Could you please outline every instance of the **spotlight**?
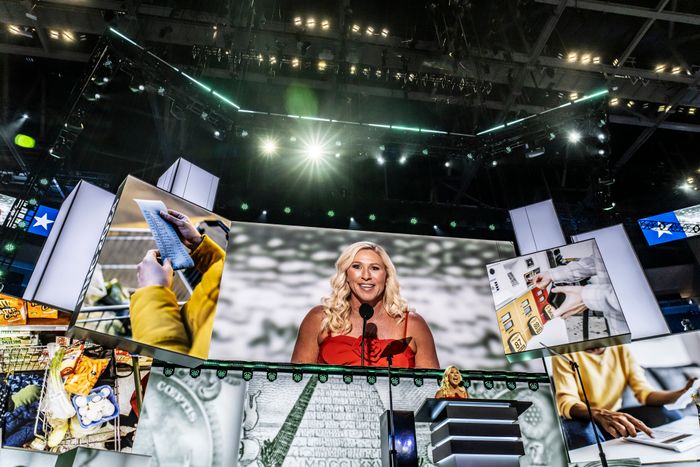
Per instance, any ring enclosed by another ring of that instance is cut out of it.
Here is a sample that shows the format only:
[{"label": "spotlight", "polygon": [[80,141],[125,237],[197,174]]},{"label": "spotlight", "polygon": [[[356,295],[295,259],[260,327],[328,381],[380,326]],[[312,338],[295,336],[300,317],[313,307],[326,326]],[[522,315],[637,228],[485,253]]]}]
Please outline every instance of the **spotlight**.
[{"label": "spotlight", "polygon": [[302,18],[298,16],[296,18],[295,16],[293,21],[295,26],[299,27],[302,26]]},{"label": "spotlight", "polygon": [[376,215],[372,213],[370,215],[369,213],[368,219],[371,221],[375,221],[376,219]]},{"label": "spotlight", "polygon": [[267,210],[263,210],[262,213],[263,216],[266,216],[267,214]]},{"label": "spotlight", "polygon": [[268,156],[276,154],[277,150],[277,144],[274,139],[267,137],[269,138],[264,138],[261,145],[262,154]]},{"label": "spotlight", "polygon": [[309,29],[314,29],[316,24],[315,18],[311,17],[312,18],[308,18],[306,22],[306,27]]},{"label": "spotlight", "polygon": [[619,99],[617,98],[612,98],[611,100],[610,98],[609,105],[612,106],[617,106],[619,103]]},{"label": "spotlight", "polygon": [[516,382],[511,380],[507,380],[506,383],[506,385],[507,389],[511,390],[511,391],[516,389]]},{"label": "spotlight", "polygon": [[574,100],[578,99],[579,96],[577,92],[571,92],[569,96],[569,100]]},{"label": "spotlight", "polygon": [[266,376],[268,381],[270,382],[274,382],[277,378],[277,371],[273,370],[268,370]]},{"label": "spotlight", "polygon": [[407,157],[405,156],[401,156],[399,160],[399,163],[403,165],[404,164],[406,163],[407,159]]},{"label": "spotlight", "polygon": [[539,387],[539,384],[535,381],[531,381],[533,382],[529,382],[528,385],[529,389],[533,391],[537,391]]},{"label": "spotlight", "polygon": [[351,29],[353,33],[359,34],[361,28],[360,27],[358,24],[353,24]]},{"label": "spotlight", "polygon": [[357,74],[356,73],[356,64],[355,66],[354,64],[350,66],[350,70],[349,70],[351,75]]},{"label": "spotlight", "polygon": [[62,33],[62,37],[64,41],[68,42],[72,42],[76,39],[75,38],[72,32],[68,31],[63,31]]},{"label": "spotlight", "polygon": [[300,64],[299,58],[295,57],[291,59],[291,64],[293,68],[298,68]]},{"label": "spotlight", "polygon": [[371,385],[373,385],[376,383],[377,379],[376,375],[372,374],[368,374],[367,377],[367,383]]},{"label": "spotlight", "polygon": [[318,65],[318,70],[321,71],[325,71],[327,67],[327,62],[324,60],[319,60]]},{"label": "spotlight", "polygon": [[374,33],[374,28],[372,26],[368,26],[366,29],[366,34],[370,36],[372,36]]},{"label": "spotlight", "polygon": [[196,378],[200,376],[201,372],[201,369],[197,368],[191,368],[189,371],[189,373],[192,378]]},{"label": "spotlight", "polygon": [[483,382],[486,389],[490,390],[494,388],[494,381],[490,379],[485,379]]},{"label": "spotlight", "polygon": [[417,225],[418,221],[419,220],[415,217],[411,217],[410,220],[410,224],[415,225]]},{"label": "spotlight", "polygon": [[450,227],[455,228],[457,227],[457,222],[453,220],[449,223]]},{"label": "spotlight", "polygon": [[5,252],[9,253],[13,253],[16,249],[16,245],[14,243],[10,242],[9,242],[5,244],[3,248]]},{"label": "spotlight", "polygon": [[249,205],[245,202],[240,205],[241,210],[245,211],[249,209]]},{"label": "spotlight", "polygon": [[27,113],[23,113],[22,115],[22,119],[27,120],[25,119],[29,119],[29,114]]},{"label": "spotlight", "polygon": [[381,31],[381,33],[382,37],[387,38],[389,34],[389,30],[387,28],[383,28]]},{"label": "spotlight", "polygon": [[241,137],[246,137],[250,134],[245,130],[241,130]]},{"label": "spotlight", "polygon": [[286,214],[291,214],[292,211],[291,207],[287,206],[283,209],[283,212]]},{"label": "spotlight", "polygon": [[308,159],[314,160],[318,160],[322,158],[324,154],[323,148],[319,144],[313,143],[308,145],[306,149],[306,155]]},{"label": "spotlight", "polygon": [[145,90],[145,86],[143,84],[139,84],[138,89],[139,91],[143,91]]},{"label": "spotlight", "polygon": [[428,148],[424,148],[421,152],[422,154],[426,156],[429,155],[429,151]]},{"label": "spotlight", "polygon": [[499,163],[495,160],[493,160],[491,164],[493,166],[491,167],[496,167],[498,164]]},{"label": "spotlight", "polygon": [[324,19],[321,24],[321,28],[324,30],[328,30],[330,28],[330,24],[329,20],[325,19]]},{"label": "spotlight", "polygon": [[338,158],[340,158],[341,154],[339,153],[335,153],[335,157]]},{"label": "spotlight", "polygon": [[60,35],[58,31],[54,30],[49,30],[49,36],[51,39],[58,40],[60,37]]},{"label": "spotlight", "polygon": [[424,383],[424,381],[422,377],[414,377],[414,385],[417,387],[422,387]]},{"label": "spotlight", "polygon": [[36,206],[38,204],[38,200],[35,198],[31,198],[28,200],[28,204],[31,206]]},{"label": "spotlight", "polygon": [[391,385],[394,386],[398,386],[400,383],[400,378],[397,376],[392,376],[390,380]]},{"label": "spotlight", "polygon": [[249,381],[252,380],[253,376],[253,371],[251,370],[244,370],[242,373],[242,377],[245,381]]},{"label": "spotlight", "polygon": [[599,149],[598,151],[598,155],[603,156],[604,156],[606,152],[605,151],[604,149]]},{"label": "spotlight", "polygon": [[672,74],[680,74],[682,70],[681,67],[677,66],[674,66],[671,71]]},{"label": "spotlight", "polygon": [[627,102],[627,106],[628,108],[632,108],[635,104],[636,103],[632,100],[631,100]]},{"label": "spotlight", "polygon": [[299,370],[294,370],[292,374],[292,378],[294,382],[298,383],[302,381],[303,377],[303,373]]},{"label": "spotlight", "polygon": [[581,133],[575,130],[571,130],[567,135],[568,141],[571,143],[578,143],[581,139]]},{"label": "spotlight", "polygon": [[332,218],[333,217],[335,216],[335,212],[333,210],[329,210],[328,212],[327,210],[327,216]]},{"label": "spotlight", "polygon": [[169,377],[173,375],[174,373],[174,367],[169,366],[165,366],[163,372],[164,376]]},{"label": "spotlight", "polygon": [[444,166],[447,168],[449,168],[451,165],[449,161],[448,161],[444,163]]},{"label": "spotlight", "polygon": [[219,138],[221,136],[221,132],[219,130],[215,130],[214,132],[214,136],[215,138]]},{"label": "spotlight", "polygon": [[509,146],[508,145],[505,149],[505,153],[508,154],[512,153],[512,148]]},{"label": "spotlight", "polygon": [[385,151],[385,145],[380,145],[379,148],[380,151]]},{"label": "spotlight", "polygon": [[567,62],[568,62],[572,63],[577,61],[578,59],[578,54],[575,52],[569,52],[567,56]]},{"label": "spotlight", "polygon": [[496,228],[495,224],[490,224],[489,223],[488,228],[491,231],[495,231],[496,229]]},{"label": "spotlight", "polygon": [[324,372],[322,372],[318,374],[318,381],[321,383],[326,383],[328,380],[328,374]]},{"label": "spotlight", "polygon": [[354,216],[353,218],[351,215],[350,220],[350,222],[355,222]]},{"label": "spotlight", "polygon": [[352,374],[348,373],[345,373],[342,378],[344,383],[347,384],[351,384],[353,380],[353,378]]},{"label": "spotlight", "polygon": [[227,370],[225,369],[217,369],[216,374],[216,376],[220,379],[224,379],[227,375]]},{"label": "spotlight", "polygon": [[379,156],[376,159],[378,164],[381,165],[383,165],[385,163],[385,159],[383,157]]},{"label": "spotlight", "polygon": [[602,142],[605,141],[606,137],[605,133],[599,132],[597,135],[598,140]]},{"label": "spotlight", "polygon": [[39,184],[43,186],[47,186],[49,184],[49,180],[46,178],[42,178],[39,180]]},{"label": "spotlight", "polygon": [[433,227],[434,230],[438,230],[438,225],[436,224],[434,224]]}]

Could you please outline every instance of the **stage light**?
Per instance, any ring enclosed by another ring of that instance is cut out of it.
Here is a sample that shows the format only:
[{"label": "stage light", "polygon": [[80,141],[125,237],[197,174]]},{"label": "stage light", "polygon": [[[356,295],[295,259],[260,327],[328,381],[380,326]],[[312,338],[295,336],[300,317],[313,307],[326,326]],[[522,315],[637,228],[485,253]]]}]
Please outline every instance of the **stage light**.
[{"label": "stage light", "polygon": [[531,150],[529,150],[525,153],[525,157],[529,159],[535,158],[541,156],[545,154],[545,150],[544,147],[538,147],[540,148],[535,148]]},{"label": "stage light", "polygon": [[267,214],[267,210],[263,210],[262,213],[263,216],[266,216]]},{"label": "stage light", "polygon": [[493,166],[491,167],[496,167],[498,164],[499,163],[495,160],[493,160],[491,164]]},{"label": "stage light", "polygon": [[221,132],[219,130],[215,130],[214,133],[213,132],[215,138],[219,138],[221,136]]},{"label": "stage light", "polygon": [[307,19],[306,23],[306,27],[309,29],[314,29],[316,24],[315,18],[311,17]]},{"label": "stage light", "polygon": [[410,224],[415,225],[417,225],[418,221],[419,220],[415,217],[411,217],[410,220]]},{"label": "stage light", "polygon": [[18,133],[15,135],[14,142],[17,146],[24,148],[30,149],[36,147],[36,140],[28,135]]},{"label": "stage light", "polygon": [[323,148],[319,144],[313,143],[308,145],[306,149],[306,155],[308,159],[314,160],[318,160],[322,158],[324,154]]},{"label": "stage light", "polygon": [[297,140],[298,139],[294,136],[291,136],[290,139],[291,142],[296,142]]},{"label": "stage light", "polygon": [[321,24],[321,28],[324,30],[329,30],[330,26],[330,24],[329,20],[325,19],[324,19]]},{"label": "stage light", "polygon": [[436,224],[434,224],[433,227],[434,230],[438,230],[438,225]]},{"label": "stage light", "polygon": [[400,378],[397,376],[392,376],[390,380],[391,385],[394,386],[398,386],[400,383]]},{"label": "stage light", "polygon": [[249,209],[249,205],[245,202],[240,205],[241,210],[245,211]]},{"label": "stage light", "polygon": [[291,207],[287,206],[283,209],[283,211],[284,213],[290,215],[292,211]]},{"label": "stage light", "polygon": [[671,71],[672,74],[680,74],[682,70],[681,67],[677,66],[674,66]]},{"label": "stage light", "polygon": [[603,211],[609,211],[615,208],[616,207],[616,203],[614,201],[610,201],[609,203],[604,204],[604,206],[602,208]]},{"label": "stage light", "polygon": [[422,149],[421,153],[426,156],[429,155],[429,151],[428,148],[423,148],[425,149]]},{"label": "stage light", "polygon": [[60,35],[58,31],[54,30],[49,30],[49,36],[51,39],[58,40],[60,37]]},{"label": "stage light", "polygon": [[336,140],[335,143],[335,145],[339,147],[339,146],[343,145],[342,144],[341,140]]},{"label": "stage light", "polygon": [[166,91],[164,87],[163,86],[159,86],[157,90],[158,95],[163,96],[165,95],[165,91]]},{"label": "stage light", "polygon": [[583,54],[581,57],[581,63],[584,64],[589,64],[591,60],[591,55],[589,54]]},{"label": "stage light", "polygon": [[445,167],[448,168],[451,166],[450,162],[448,161],[447,160],[444,164]]},{"label": "stage light", "polygon": [[243,380],[248,381],[252,380],[253,376],[253,371],[251,370],[245,370],[242,372],[242,376]]},{"label": "stage light", "polygon": [[495,224],[490,224],[489,223],[488,228],[491,231],[495,231],[496,229],[496,228]]},{"label": "stage light", "polygon": [[528,385],[529,389],[533,391],[537,391],[539,387],[539,384],[535,381],[530,381],[532,382],[528,382]]},{"label": "stage light", "polygon": [[244,138],[248,136],[250,134],[245,130],[241,130],[240,136]]},{"label": "stage light", "polygon": [[414,377],[414,385],[417,387],[422,387],[424,383],[424,381],[422,377]]},{"label": "stage light", "polygon": [[606,137],[605,133],[601,132],[597,134],[597,136],[598,140],[602,142],[605,141]]},{"label": "stage light", "polygon": [[455,228],[457,227],[457,222],[453,220],[449,223],[450,227]]},{"label": "stage light", "polygon": [[351,215],[350,220],[350,222],[355,222],[354,216],[353,218]]},{"label": "stage light", "polygon": [[506,385],[507,389],[511,390],[511,391],[516,389],[516,382],[511,380],[507,380],[506,383]]},{"label": "stage light", "polygon": [[296,18],[295,16],[293,21],[295,26],[299,27],[302,26],[302,18],[298,16]]},{"label": "stage light", "polygon": [[692,108],[689,108],[687,113],[689,114],[687,115],[695,115],[696,109],[695,107],[690,107]]},{"label": "stage light", "polygon": [[379,156],[376,159],[378,164],[381,165],[383,165],[385,163],[385,159],[383,157]]},{"label": "stage light", "polygon": [[23,118],[21,119],[27,120],[25,119],[29,119],[29,117],[30,117],[28,113],[23,113],[21,117]]},{"label": "stage light", "polygon": [[298,68],[300,64],[299,58],[295,57],[291,59],[291,64],[293,68]]},{"label": "stage light", "polygon": [[277,371],[273,370],[268,370],[266,374],[267,380],[270,382],[274,382],[277,378]]},{"label": "stage light", "polygon": [[321,71],[325,71],[327,67],[327,62],[324,60],[319,60],[318,65],[318,70]]},{"label": "stage light", "polygon": [[16,249],[16,245],[14,243],[10,242],[9,242],[5,244],[3,248],[5,252],[9,253],[13,253]]},{"label": "stage light", "polygon": [[72,32],[68,31],[63,31],[62,33],[62,37],[64,41],[68,42],[72,42],[76,39],[75,38]]},{"label": "stage light", "polygon": [[169,377],[173,375],[174,373],[174,367],[170,366],[165,366],[163,372],[164,376]]},{"label": "stage light", "polygon": [[486,389],[490,390],[494,388],[494,381],[490,379],[484,379],[484,381],[483,381],[485,389]]},{"label": "stage light", "polygon": [[336,153],[333,155],[337,158],[340,158],[341,154],[340,153]]},{"label": "stage light", "polygon": [[372,26],[368,26],[366,29],[366,34],[370,36],[374,34],[374,28]]},{"label": "stage light", "polygon": [[31,198],[28,200],[28,204],[31,206],[35,206],[39,203],[38,202],[36,198]]},{"label": "stage light", "polygon": [[612,106],[617,106],[619,103],[619,99],[617,98],[613,98],[609,100],[609,105]]},{"label": "stage light", "polygon": [[301,382],[303,378],[303,373],[299,370],[293,370],[292,377],[293,381],[297,383]]},{"label": "stage light", "polygon": [[601,57],[599,56],[594,56],[592,59],[592,63],[595,64],[600,64],[601,62]]},{"label": "stage light", "polygon": [[46,178],[42,178],[39,180],[39,184],[43,186],[47,186],[49,184],[49,180]]},{"label": "stage light", "polygon": [[224,379],[227,375],[227,370],[225,369],[217,369],[216,374],[216,376],[220,379]]},{"label": "stage light", "polygon": [[578,59],[578,54],[575,52],[569,52],[567,56],[567,62],[568,62],[572,63],[577,61]]},{"label": "stage light", "polygon": [[603,149],[599,149],[598,151],[598,155],[603,156],[605,155],[605,150]]},{"label": "stage light", "polygon": [[574,100],[578,99],[579,95],[577,92],[571,92],[569,96],[569,100]]},{"label": "stage light", "polygon": [[376,215],[372,213],[373,214],[369,214],[368,219],[371,221],[375,221],[376,219]]},{"label": "stage light", "polygon": [[23,32],[18,26],[14,25],[10,25],[8,26],[8,30],[11,34],[18,35],[22,35]]},{"label": "stage light", "polygon": [[387,38],[389,35],[389,30],[387,28],[383,28],[381,31],[381,33],[382,37]]},{"label": "stage light", "polygon": [[335,216],[335,212],[333,210],[329,210],[328,212],[327,210],[327,216],[332,218],[333,217]]},{"label": "stage light", "polygon": [[377,379],[376,375],[372,374],[368,374],[367,377],[367,383],[371,385],[373,385],[376,383]]},{"label": "stage light", "polygon": [[352,374],[348,373],[345,373],[342,378],[344,383],[347,384],[351,384],[353,380],[353,378]]},{"label": "stage light", "polygon": [[191,368],[189,371],[189,373],[192,378],[196,378],[200,376],[201,372],[201,369],[197,368]]},{"label": "stage light", "polygon": [[269,59],[270,65],[275,65],[277,62],[276,56],[270,56]]},{"label": "stage light", "polygon": [[277,144],[275,140],[271,138],[267,137],[262,140],[261,148],[263,155],[270,156],[276,154],[277,150]]},{"label": "stage light", "polygon": [[581,133],[575,130],[568,131],[567,138],[570,143],[578,143],[581,139]]},{"label": "stage light", "polygon": [[660,64],[655,66],[655,72],[660,73],[664,72],[666,67],[666,65],[664,64]]},{"label": "stage light", "polygon": [[509,146],[508,145],[505,149],[505,153],[508,154],[512,153],[512,148]]},{"label": "stage light", "polygon": [[326,383],[328,380],[328,374],[324,372],[322,372],[318,374],[318,381],[321,383]]},{"label": "stage light", "polygon": [[406,163],[407,159],[407,157],[405,156],[401,156],[399,160],[399,163],[402,165]]},{"label": "stage light", "polygon": [[358,24],[353,24],[351,29],[353,33],[359,34],[361,28],[360,27]]},{"label": "stage light", "polygon": [[350,66],[350,70],[349,70],[351,75],[357,74],[356,73],[356,64],[355,66],[354,64]]},{"label": "stage light", "polygon": [[380,145],[379,148],[380,151],[385,151],[385,145]]},{"label": "stage light", "polygon": [[632,108],[635,104],[636,103],[632,100],[631,100],[627,102],[627,106],[628,108]]}]

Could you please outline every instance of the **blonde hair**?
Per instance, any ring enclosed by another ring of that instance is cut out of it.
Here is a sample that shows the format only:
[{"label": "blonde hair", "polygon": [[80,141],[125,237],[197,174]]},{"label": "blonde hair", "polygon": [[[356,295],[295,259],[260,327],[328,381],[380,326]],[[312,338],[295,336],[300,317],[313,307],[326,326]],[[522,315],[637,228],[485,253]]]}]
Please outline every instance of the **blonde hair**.
[{"label": "blonde hair", "polygon": [[449,381],[449,373],[450,373],[452,369],[456,369],[460,374],[461,377],[461,373],[459,369],[459,368],[453,365],[449,365],[451,366],[446,367],[443,374],[442,380],[439,391],[442,391],[443,393],[447,393],[451,387]]},{"label": "blonde hair", "polygon": [[401,323],[405,318],[408,308],[408,302],[401,297],[399,284],[396,269],[386,251],[380,246],[372,242],[362,241],[353,244],[344,249],[335,264],[336,270],[330,281],[332,291],[330,296],[323,299],[322,303],[325,316],[322,323],[322,329],[328,329],[335,334],[348,334],[353,329],[349,319],[351,310],[350,303],[351,290],[347,282],[346,272],[353,262],[355,257],[359,251],[367,249],[373,251],[379,255],[384,265],[386,272],[386,280],[383,295],[383,306],[386,313]]}]

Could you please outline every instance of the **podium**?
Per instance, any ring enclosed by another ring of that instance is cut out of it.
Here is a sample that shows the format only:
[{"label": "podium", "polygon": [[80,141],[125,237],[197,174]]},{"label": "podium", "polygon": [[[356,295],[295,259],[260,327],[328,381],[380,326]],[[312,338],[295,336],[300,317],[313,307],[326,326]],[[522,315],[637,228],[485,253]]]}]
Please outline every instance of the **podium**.
[{"label": "podium", "polygon": [[416,412],[415,421],[430,423],[432,454],[433,462],[442,467],[472,466],[487,467],[519,467],[519,457],[525,454],[520,428],[517,422],[519,416],[531,406],[532,402],[509,400],[462,399],[436,399],[430,398],[425,401]]}]

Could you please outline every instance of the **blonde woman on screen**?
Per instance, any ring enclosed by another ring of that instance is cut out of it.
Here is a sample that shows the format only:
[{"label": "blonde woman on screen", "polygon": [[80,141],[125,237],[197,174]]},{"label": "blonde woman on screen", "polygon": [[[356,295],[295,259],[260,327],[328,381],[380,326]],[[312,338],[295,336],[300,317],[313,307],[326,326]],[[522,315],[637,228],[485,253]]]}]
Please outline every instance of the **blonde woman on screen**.
[{"label": "blonde woman on screen", "polygon": [[362,338],[363,320],[359,312],[361,304],[369,304],[375,312],[367,322],[367,330],[364,342],[364,361],[366,366],[385,366],[389,363],[381,355],[388,345],[396,340],[410,338],[404,351],[393,357],[392,365],[407,368],[439,368],[433,336],[425,320],[414,311],[409,310],[407,301],[402,298],[396,270],[389,256],[383,248],[375,243],[363,241],[351,245],[344,250],[336,262],[336,270],[331,280],[331,295],[323,300],[322,304],[311,309],[301,323],[295,347],[291,359],[292,363],[315,363],[360,366],[362,358]]},{"label": "blonde woman on screen", "polygon": [[462,377],[459,369],[455,366],[449,366],[445,369],[440,388],[435,394],[435,398],[440,399],[466,399],[470,397],[464,386]]}]

